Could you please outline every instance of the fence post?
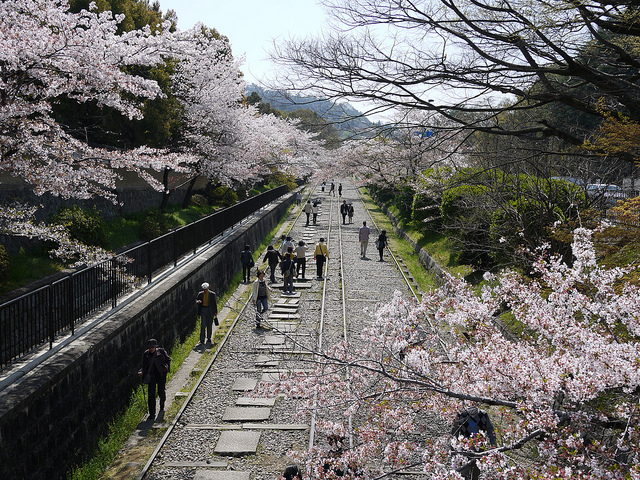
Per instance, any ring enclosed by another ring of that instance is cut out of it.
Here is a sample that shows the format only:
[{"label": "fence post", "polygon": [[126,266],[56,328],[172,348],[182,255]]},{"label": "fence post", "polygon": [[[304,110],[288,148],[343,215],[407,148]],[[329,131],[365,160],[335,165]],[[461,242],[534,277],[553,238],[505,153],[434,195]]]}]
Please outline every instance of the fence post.
[{"label": "fence post", "polygon": [[47,296],[46,294],[48,304],[48,308],[47,308],[49,320],[48,322],[49,326],[49,339],[50,349],[52,349],[55,335],[54,322],[54,313],[53,300],[52,295],[53,297],[52,288],[50,284],[47,287]]},{"label": "fence post", "polygon": [[151,241],[147,242],[147,258],[148,274],[147,272],[148,280],[148,284],[150,284],[152,280],[152,275],[151,254]]},{"label": "fence post", "polygon": [[68,306],[67,310],[68,314],[68,320],[71,331],[71,335],[75,335],[75,320],[74,322],[75,317],[74,312],[75,308],[74,287],[74,283],[75,273],[69,276],[68,279],[69,286],[68,287]]},{"label": "fence post", "polygon": [[[177,265],[178,259],[179,244],[178,246],[179,239],[179,236],[182,237],[181,230],[182,229],[178,229],[174,231],[173,236],[173,249],[174,265],[174,269]],[[188,227],[184,227],[182,228],[186,228]]]},{"label": "fence post", "polygon": [[112,308],[116,308],[117,304],[117,286],[116,263],[116,257],[112,257],[110,260],[111,275],[110,273],[111,281]]}]

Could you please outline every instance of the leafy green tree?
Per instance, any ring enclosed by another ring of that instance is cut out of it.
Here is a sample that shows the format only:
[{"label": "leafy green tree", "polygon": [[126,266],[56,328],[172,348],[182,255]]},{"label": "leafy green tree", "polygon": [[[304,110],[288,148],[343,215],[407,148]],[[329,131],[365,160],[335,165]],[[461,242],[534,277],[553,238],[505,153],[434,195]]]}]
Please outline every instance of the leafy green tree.
[{"label": "leafy green tree", "polygon": [[[462,261],[484,268],[509,265],[528,266],[531,258],[521,256],[524,248],[535,252],[536,247],[550,240],[550,229],[555,222],[574,220],[577,216],[579,207],[584,204],[584,192],[580,187],[563,180],[556,180],[523,173],[514,174],[495,169],[485,170],[474,168],[460,171],[452,177],[442,197],[441,206],[443,232],[455,239],[460,249]],[[568,254],[567,245],[556,241],[554,253]]]},{"label": "leafy green tree", "polygon": [[340,143],[340,136],[334,125],[326,120],[317,113],[309,109],[298,109],[287,114],[288,118],[300,120],[299,128],[308,132],[317,134],[317,139],[324,141],[326,148],[336,148]]}]

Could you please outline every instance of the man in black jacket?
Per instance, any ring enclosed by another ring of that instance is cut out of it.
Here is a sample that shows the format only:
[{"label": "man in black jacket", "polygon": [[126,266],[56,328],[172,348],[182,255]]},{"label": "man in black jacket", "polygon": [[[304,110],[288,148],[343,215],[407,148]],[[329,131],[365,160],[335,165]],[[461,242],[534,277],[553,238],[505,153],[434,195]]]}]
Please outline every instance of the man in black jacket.
[{"label": "man in black jacket", "polygon": [[263,259],[263,262],[268,262],[270,270],[270,283],[276,283],[275,275],[275,271],[282,258],[279,252],[273,248],[273,245],[269,245],[266,253]]},{"label": "man in black jacket", "polygon": [[340,207],[340,212],[342,216],[343,221],[343,225],[346,224],[346,217],[348,213],[348,206],[345,199],[343,202]]},{"label": "man in black jacket", "polygon": [[138,373],[142,378],[143,383],[148,384],[148,406],[150,419],[155,419],[155,414],[156,402],[155,398],[156,394],[156,386],[160,404],[160,411],[164,412],[166,397],[165,387],[167,374],[170,368],[170,364],[171,360],[167,353],[164,349],[159,347],[155,339],[149,339],[147,343],[147,349],[143,354],[142,361],[142,365]]}]

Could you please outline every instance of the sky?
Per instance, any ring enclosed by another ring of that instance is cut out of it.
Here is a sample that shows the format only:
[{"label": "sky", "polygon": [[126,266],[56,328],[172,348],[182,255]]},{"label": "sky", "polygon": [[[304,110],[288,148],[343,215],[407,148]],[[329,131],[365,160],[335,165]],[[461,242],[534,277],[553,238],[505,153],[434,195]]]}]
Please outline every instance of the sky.
[{"label": "sky", "polygon": [[159,0],[162,12],[173,9],[178,17],[178,29],[185,30],[191,28],[196,22],[201,22],[208,27],[214,28],[229,39],[234,56],[245,55],[245,62],[242,68],[247,83],[260,83],[260,80],[274,74],[276,66],[267,60],[269,50],[274,40],[287,40],[290,36],[302,37],[319,35],[326,26],[327,18],[321,6],[314,0]]}]

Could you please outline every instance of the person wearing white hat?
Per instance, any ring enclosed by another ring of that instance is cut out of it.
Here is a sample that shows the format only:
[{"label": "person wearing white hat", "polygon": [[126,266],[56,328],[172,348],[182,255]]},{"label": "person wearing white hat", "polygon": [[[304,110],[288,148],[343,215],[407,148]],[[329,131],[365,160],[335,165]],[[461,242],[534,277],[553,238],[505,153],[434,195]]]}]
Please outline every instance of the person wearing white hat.
[{"label": "person wearing white hat", "polygon": [[198,294],[196,298],[196,302],[198,309],[198,314],[201,318],[200,341],[201,345],[205,343],[205,330],[207,334],[206,338],[208,343],[211,343],[212,331],[212,325],[214,321],[216,326],[218,325],[217,312],[217,301],[215,293],[209,290],[209,284],[205,282],[201,286],[202,290]]}]

